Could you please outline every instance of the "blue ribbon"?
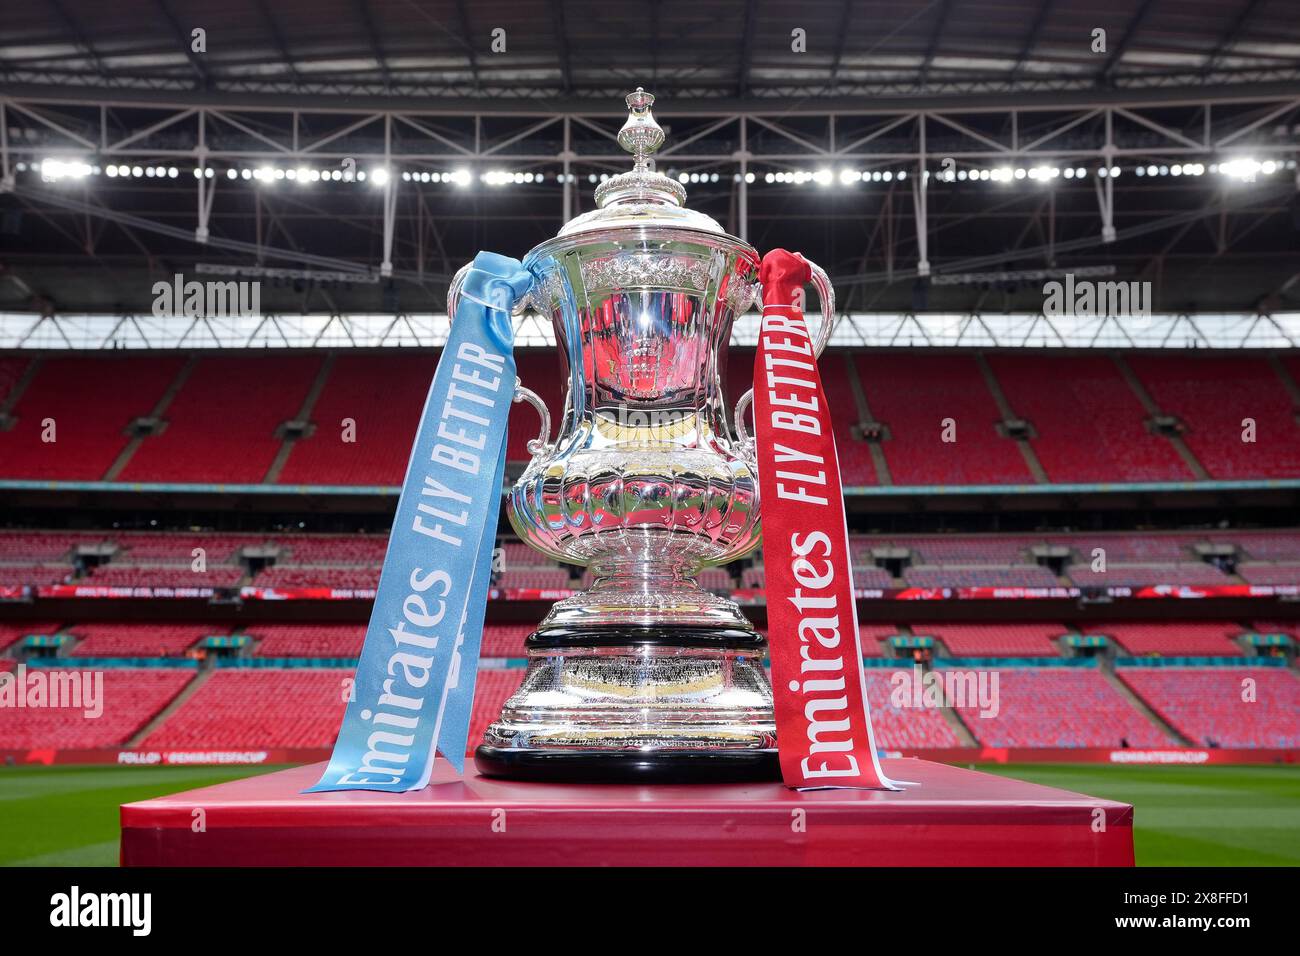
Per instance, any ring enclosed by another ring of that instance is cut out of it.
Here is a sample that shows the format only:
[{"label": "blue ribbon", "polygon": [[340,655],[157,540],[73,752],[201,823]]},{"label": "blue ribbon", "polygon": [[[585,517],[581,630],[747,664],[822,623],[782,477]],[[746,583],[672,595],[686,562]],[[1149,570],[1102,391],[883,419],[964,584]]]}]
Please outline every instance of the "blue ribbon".
[{"label": "blue ribbon", "polygon": [[508,416],[516,380],[510,312],[515,300],[527,291],[532,279],[516,259],[480,252],[467,273],[446,346],[435,373],[412,450],[350,699],[331,759],[319,783],[303,792],[361,789],[400,792],[426,786],[437,749],[459,772],[463,772],[503,476]]}]

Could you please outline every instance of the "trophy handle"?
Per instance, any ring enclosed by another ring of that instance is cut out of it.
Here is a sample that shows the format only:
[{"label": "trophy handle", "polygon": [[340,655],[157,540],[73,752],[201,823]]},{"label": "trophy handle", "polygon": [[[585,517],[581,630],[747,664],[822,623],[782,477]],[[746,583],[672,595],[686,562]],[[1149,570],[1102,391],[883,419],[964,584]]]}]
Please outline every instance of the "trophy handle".
[{"label": "trophy handle", "polygon": [[[810,260],[804,259],[811,271],[811,280],[818,293],[823,319],[814,341],[814,357],[820,358],[838,321],[835,309],[835,299],[833,286],[825,271]],[[742,451],[747,457],[753,457],[754,443],[744,424],[744,414],[746,407],[752,403],[754,392],[753,387],[744,393],[738,401],[734,410],[735,427],[740,440]]]},{"label": "trophy handle", "polygon": [[[526,446],[529,453],[536,459],[550,447],[551,420],[548,408],[538,394],[522,385],[520,379],[516,376],[513,403],[526,401],[538,411],[541,421],[541,428],[537,438],[529,440]],[[447,315],[450,322],[454,321],[455,314],[466,275],[472,267],[472,263],[463,266],[455,273],[449,285],[447,297]],[[512,316],[522,315],[531,305],[530,293],[524,293],[515,303],[511,311]]]},{"label": "trophy handle", "polygon": [[520,379],[516,376],[515,391],[513,399],[514,404],[525,401],[534,407],[538,413],[541,421],[541,427],[537,438],[529,441],[525,447],[535,460],[550,448],[551,420],[548,408],[539,395],[521,384]]}]

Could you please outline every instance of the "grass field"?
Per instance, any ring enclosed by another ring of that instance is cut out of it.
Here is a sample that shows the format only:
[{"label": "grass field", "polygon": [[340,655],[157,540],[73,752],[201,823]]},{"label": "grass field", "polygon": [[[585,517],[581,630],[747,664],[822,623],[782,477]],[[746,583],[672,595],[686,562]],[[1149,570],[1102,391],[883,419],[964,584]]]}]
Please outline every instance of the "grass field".
[{"label": "grass field", "polygon": [[[1266,767],[1116,767],[1092,765],[1009,765],[979,769],[1134,804],[1137,863],[1141,865],[1300,865],[1300,768]],[[134,767],[0,767],[0,865],[116,866],[118,851],[118,808],[120,804],[252,775],[248,768]]]}]

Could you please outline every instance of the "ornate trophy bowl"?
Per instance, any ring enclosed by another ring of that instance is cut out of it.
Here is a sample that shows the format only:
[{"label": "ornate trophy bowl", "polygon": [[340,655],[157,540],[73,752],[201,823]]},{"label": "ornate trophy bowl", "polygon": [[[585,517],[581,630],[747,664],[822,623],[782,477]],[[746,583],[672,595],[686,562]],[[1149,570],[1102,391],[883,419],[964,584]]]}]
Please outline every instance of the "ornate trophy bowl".
[{"label": "ornate trophy bowl", "polygon": [[[543,436],[529,445],[534,457],[510,493],[507,514],[521,540],[555,559],[591,569],[591,588],[557,603],[526,642],[530,666],[476,753],[476,766],[484,774],[529,779],[725,779],[778,777],[772,692],[761,662],[765,643],[733,601],[701,589],[696,580],[701,567],[733,561],[753,552],[760,540],[757,472],[751,442],[728,425],[720,382],[733,321],[757,295],[758,253],[707,217],[684,207],[685,190],[654,170],[649,156],[664,139],[649,110],[654,98],[640,90],[627,97],[631,115],[618,140],[637,157],[634,168],[597,188],[597,209],[577,218],[522,260],[535,281],[528,300],[553,322],[568,388],[558,434],[549,442],[549,414],[533,393],[519,390],[543,414]],[[829,283],[821,288],[824,311],[829,300]],[[455,281],[448,307],[454,313]]]}]

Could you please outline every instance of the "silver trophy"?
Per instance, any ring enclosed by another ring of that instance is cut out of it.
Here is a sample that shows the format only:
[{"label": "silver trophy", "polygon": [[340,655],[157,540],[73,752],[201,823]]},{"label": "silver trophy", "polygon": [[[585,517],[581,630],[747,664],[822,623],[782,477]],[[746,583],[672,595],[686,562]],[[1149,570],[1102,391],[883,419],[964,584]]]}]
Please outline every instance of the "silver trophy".
[{"label": "silver trophy", "polygon": [[[707,216],[685,207],[685,188],[655,170],[652,156],[665,139],[650,110],[654,97],[640,89],[626,97],[630,114],[617,139],[635,158],[633,169],[599,184],[595,210],[576,217],[522,260],[535,279],[525,304],[552,319],[568,389],[558,435],[551,441],[548,410],[535,394],[520,386],[515,397],[535,405],[543,419],[541,436],[528,446],[533,458],[509,494],[508,519],[523,541],[557,560],[591,568],[591,588],[556,603],[526,643],[529,663],[522,686],[507,702],[476,753],[476,766],[483,774],[522,779],[577,780],[779,779],[772,692],[762,664],[765,642],[732,600],[704,591],[696,581],[701,567],[734,561],[753,552],[761,541],[755,450],[741,420],[753,390],[736,405],[734,435],[725,415],[721,378],[733,321],[760,298],[758,252]],[[833,329],[833,291],[823,270],[812,268],[823,312],[815,348],[819,355]],[[454,315],[460,276],[449,293],[449,313]]]}]

